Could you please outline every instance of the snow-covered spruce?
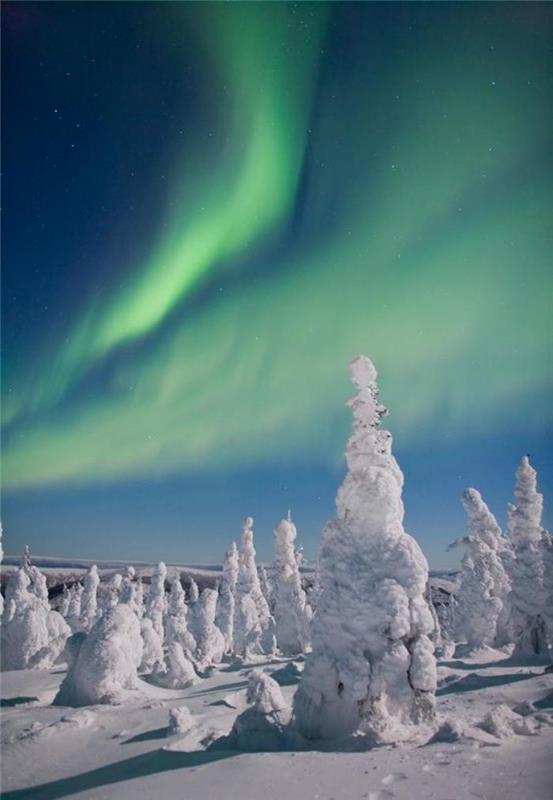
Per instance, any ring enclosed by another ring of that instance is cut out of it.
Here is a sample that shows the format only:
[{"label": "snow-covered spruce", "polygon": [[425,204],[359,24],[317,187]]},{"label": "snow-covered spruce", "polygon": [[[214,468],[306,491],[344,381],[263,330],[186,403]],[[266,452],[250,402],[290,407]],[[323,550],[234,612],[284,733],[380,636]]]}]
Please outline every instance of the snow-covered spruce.
[{"label": "snow-covered spruce", "polygon": [[267,602],[272,614],[273,608],[273,593],[272,584],[268,577],[266,569],[264,565],[258,565],[258,575],[262,592]]},{"label": "snow-covered spruce", "polygon": [[120,596],[123,582],[123,576],[118,573],[113,573],[105,585],[102,595],[101,608],[101,613],[104,613],[117,605],[120,600]]},{"label": "snow-covered spruce", "polygon": [[517,469],[515,488],[515,505],[509,506],[509,529],[516,559],[512,562],[511,591],[508,600],[511,617],[510,622],[516,652],[524,655],[537,654],[546,654],[548,650],[547,634],[545,616],[546,592],[544,584],[543,534],[544,530],[541,524],[543,505],[543,497],[537,490],[537,476],[526,455]]},{"label": "snow-covered spruce", "polygon": [[199,620],[198,622],[199,607],[198,603],[200,594],[197,582],[191,577],[189,581],[187,592],[188,599],[187,620],[188,630],[196,641],[199,634]]},{"label": "snow-covered spruce", "polygon": [[45,576],[25,559],[23,565],[10,578],[6,592],[6,607],[2,622],[2,669],[48,669],[54,665],[61,654],[71,631],[61,614],[50,608]]},{"label": "snow-covered spruce", "polygon": [[306,595],[302,587],[300,574],[295,549],[295,544],[297,533],[295,526],[290,517],[280,521],[274,532],[276,539],[276,558],[274,576],[274,612],[277,644],[282,653],[286,655],[292,655],[303,652],[308,648],[309,640],[310,610],[306,601]]},{"label": "snow-covered spruce", "polygon": [[142,639],[143,647],[141,659],[139,666],[139,672],[143,674],[155,674],[164,672],[165,665],[162,641],[154,627],[151,619],[147,617],[140,618],[140,631]]},{"label": "snow-covered spruce", "polygon": [[81,598],[81,605],[80,628],[85,632],[89,632],[97,620],[98,614],[97,591],[100,582],[97,565],[92,565],[85,576],[83,583],[83,590]]},{"label": "snow-covered spruce", "polygon": [[73,585],[69,591],[70,596],[66,619],[72,631],[76,632],[80,630],[82,595],[84,590],[82,585],[78,582]]},{"label": "snow-covered spruce", "polygon": [[188,608],[185,601],[185,593],[178,576],[171,582],[167,613],[165,620],[165,641],[167,646],[176,641],[182,648],[187,659],[195,664],[196,641],[194,637],[189,631],[187,619],[188,613]]},{"label": "snow-covered spruce", "polygon": [[62,589],[62,594],[59,606],[59,613],[65,618],[68,616],[71,594],[68,587],[64,582]]},{"label": "snow-covered spruce", "polygon": [[142,585],[140,578],[137,582],[135,579],[135,570],[133,566],[128,566],[122,579],[121,587],[119,595],[119,602],[128,606],[140,620],[143,615],[143,607],[141,591]]},{"label": "snow-covered spruce", "polygon": [[239,568],[238,549],[234,541],[226,554],[222,570],[222,577],[219,589],[219,595],[217,603],[216,624],[223,636],[224,640],[225,653],[232,653],[234,636],[235,594]]},{"label": "snow-covered spruce", "polygon": [[468,519],[468,534],[453,544],[463,548],[460,585],[457,595],[457,640],[466,641],[470,648],[474,649],[484,646],[493,646],[496,642],[498,621],[510,588],[510,583],[500,555],[502,534],[498,524],[477,490],[470,488],[464,492],[462,500]]},{"label": "snow-covered spruce", "polygon": [[388,412],[379,402],[376,369],[368,358],[360,355],[350,363],[350,372],[357,394],[348,404],[353,411],[353,430],[348,442],[346,455],[348,472],[337,494],[337,518],[328,523],[324,531],[320,555],[321,590],[312,629],[312,648],[294,701],[294,717],[297,730],[308,739],[346,738],[354,734],[385,740],[404,738],[409,733],[404,726],[434,720],[436,668],[430,636],[434,621],[425,599],[429,568],[418,543],[403,530],[402,473],[391,452],[391,433],[380,429],[380,419]]},{"label": "snow-covered spruce", "polygon": [[[272,655],[276,649],[275,628],[275,622],[261,588],[256,563],[256,553],[253,540],[253,518],[247,517],[244,521],[242,528],[242,547],[240,555],[240,563],[238,579],[236,588],[235,627],[235,637],[239,638],[241,642],[250,641],[249,649],[251,653],[259,649],[264,655]],[[252,645],[255,638],[251,633],[259,626],[261,632],[254,648]],[[255,607],[257,621],[251,611],[250,604],[246,597],[250,597]],[[241,626],[243,630],[236,631],[237,626]]]},{"label": "snow-covered spruce", "polygon": [[166,611],[165,582],[167,574],[167,569],[164,562],[159,562],[152,574],[149,591],[147,596],[146,605],[146,614],[151,621],[156,632],[162,641],[164,637],[163,621]]},{"label": "snow-covered spruce", "polygon": [[54,700],[54,705],[82,706],[98,704],[118,704],[124,701],[129,691],[138,688],[137,670],[140,664],[142,655],[142,641],[139,621],[127,605],[120,604],[107,612],[97,621],[84,640]]},{"label": "snow-covered spruce", "polygon": [[31,588],[31,581],[26,567],[21,567],[11,575],[6,588],[5,609],[2,620],[1,633],[1,653],[3,670],[31,669],[51,666],[48,662],[49,638],[47,618],[43,605]]},{"label": "snow-covered spruce", "polygon": [[207,588],[202,591],[198,604],[199,608],[198,615],[197,659],[202,670],[221,662],[224,654],[225,644],[223,635],[215,623],[217,600],[217,591]]},{"label": "snow-covered spruce", "polygon": [[163,679],[164,685],[173,688],[183,689],[195,684],[198,680],[194,667],[190,659],[186,655],[181,645],[176,641],[172,641],[168,647],[168,652],[167,656],[169,667],[167,672]]}]

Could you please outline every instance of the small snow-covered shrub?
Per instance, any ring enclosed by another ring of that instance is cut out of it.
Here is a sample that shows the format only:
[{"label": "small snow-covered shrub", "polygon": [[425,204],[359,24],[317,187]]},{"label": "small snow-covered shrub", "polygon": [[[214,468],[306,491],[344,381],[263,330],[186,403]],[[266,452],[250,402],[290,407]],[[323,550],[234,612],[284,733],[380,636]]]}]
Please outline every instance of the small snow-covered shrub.
[{"label": "small snow-covered shrub", "polygon": [[250,674],[247,692],[247,702],[252,705],[236,718],[229,739],[230,746],[247,751],[279,751],[285,747],[287,739],[287,725],[289,721],[290,711],[285,702],[278,684],[267,674],[259,670],[255,670]]},{"label": "small snow-covered shrub", "polygon": [[54,700],[55,705],[83,706],[98,704],[117,704],[123,702],[128,692],[138,687],[137,671],[142,657],[142,639],[140,635],[140,626],[136,617],[126,605],[118,605],[103,615],[93,627],[82,644]]},{"label": "small snow-covered shrub", "polygon": [[178,642],[174,641],[169,644],[168,651],[168,658],[169,668],[163,680],[164,684],[172,688],[184,689],[196,683],[198,679],[192,663],[186,656],[181,645]]}]

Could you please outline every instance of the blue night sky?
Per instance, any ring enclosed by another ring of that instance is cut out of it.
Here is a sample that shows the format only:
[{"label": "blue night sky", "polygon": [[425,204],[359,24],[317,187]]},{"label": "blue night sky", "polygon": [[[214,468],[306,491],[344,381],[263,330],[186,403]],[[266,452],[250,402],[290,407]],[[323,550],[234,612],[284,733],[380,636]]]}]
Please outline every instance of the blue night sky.
[{"label": "blue night sky", "polygon": [[5,3],[3,9],[3,224],[2,361],[3,515],[6,551],[14,555],[27,543],[39,555],[219,563],[246,513],[256,517],[256,544],[261,560],[272,558],[272,528],[290,507],[308,558],[315,559],[321,527],[332,514],[349,426],[347,362],[361,351],[377,364],[396,456],[405,474],[406,524],[435,568],[456,563],[445,547],[465,528],[459,496],[468,485],[478,488],[503,525],[519,459],[529,452],[548,506],[553,483],[552,444],[553,330],[551,96],[553,7],[540,3]]}]

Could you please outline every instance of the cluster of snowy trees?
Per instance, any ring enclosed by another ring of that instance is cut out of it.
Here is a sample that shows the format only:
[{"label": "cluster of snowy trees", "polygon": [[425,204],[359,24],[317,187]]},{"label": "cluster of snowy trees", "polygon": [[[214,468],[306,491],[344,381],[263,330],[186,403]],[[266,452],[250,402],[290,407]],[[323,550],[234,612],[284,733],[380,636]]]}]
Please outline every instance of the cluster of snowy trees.
[{"label": "cluster of snowy trees", "polygon": [[547,655],[553,646],[553,540],[550,534],[542,525],[543,497],[538,491],[536,472],[525,455],[516,473],[514,501],[508,508],[508,533],[504,535],[494,516],[476,489],[470,488],[465,491],[462,500],[468,519],[468,534],[451,545],[461,547],[463,552],[455,618],[455,639],[464,641],[473,649],[485,646],[500,647],[512,643],[518,655]]},{"label": "cluster of snowy trees", "polygon": [[102,583],[96,565],[91,566],[83,580],[64,590],[58,611],[50,608],[45,577],[32,563],[27,548],[18,570],[10,577],[6,592],[6,606],[1,629],[2,669],[49,668],[58,660],[67,662],[69,670],[55,702],[63,704],[120,703],[127,691],[137,687],[138,674],[149,675],[161,685],[174,688],[187,688],[225,658],[252,661],[274,656],[277,651],[292,655],[304,652],[308,646],[311,612],[300,576],[301,551],[295,549],[296,529],[289,515],[275,529],[277,555],[273,581],[269,581],[266,571],[256,563],[252,517],[245,518],[240,551],[234,541],[226,556],[218,589],[206,588],[200,593],[197,583],[191,578],[186,594],[178,574],[168,581],[167,566],[161,561],[154,570],[147,591],[131,565],[123,575],[115,573]]},{"label": "cluster of snowy trees", "polygon": [[[324,529],[313,587],[307,594],[299,571],[302,557],[290,512],[275,528],[275,562],[270,576],[256,561],[252,517],[244,519],[240,547],[233,542],[225,557],[218,589],[200,588],[192,578],[185,592],[178,573],[169,580],[165,563],[159,562],[146,588],[132,567],[101,582],[96,565],[91,567],[83,580],[64,590],[58,612],[50,607],[45,579],[25,552],[20,568],[12,575],[7,586],[1,631],[3,669],[46,668],[65,660],[69,669],[54,702],[72,705],[122,702],[128,691],[137,688],[140,674],[163,686],[186,689],[224,660],[253,664],[275,656],[306,655],[305,668],[294,700],[291,721],[296,736],[310,740],[351,737],[388,741],[404,737],[413,725],[433,722],[436,684],[436,657],[451,657],[458,641],[472,648],[512,645],[521,653],[545,654],[553,644],[553,543],[542,523],[543,498],[537,489],[536,473],[525,456],[516,474],[514,504],[509,506],[508,536],[504,534],[477,489],[467,489],[462,500],[468,519],[467,535],[453,543],[463,550],[459,589],[449,602],[432,603],[427,562],[419,546],[403,527],[403,474],[393,455],[391,434],[380,426],[387,409],[379,402],[376,369],[369,359],[360,355],[349,364],[355,395],[348,403],[354,419],[346,453],[347,473],[336,497],[336,516]],[[283,725],[282,698],[275,682],[262,673],[254,673],[249,691],[254,708],[237,719],[234,734],[240,740],[250,732],[278,737]]]}]

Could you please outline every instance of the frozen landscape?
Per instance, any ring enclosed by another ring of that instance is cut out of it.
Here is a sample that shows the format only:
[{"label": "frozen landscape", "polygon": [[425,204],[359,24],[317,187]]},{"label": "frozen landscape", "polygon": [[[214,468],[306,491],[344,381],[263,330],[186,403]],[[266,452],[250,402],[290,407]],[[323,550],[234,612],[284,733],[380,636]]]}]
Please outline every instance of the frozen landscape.
[{"label": "frozen landscape", "polygon": [[346,452],[347,472],[336,497],[336,516],[323,530],[318,560],[313,569],[305,566],[290,511],[275,527],[275,563],[263,567],[256,559],[253,518],[244,518],[239,546],[232,542],[221,566],[92,564],[75,560],[34,559],[29,551],[3,567],[2,668],[2,796],[6,798],[116,797],[204,798],[208,800],[306,798],[321,800],[471,800],[549,800],[553,785],[553,673],[550,662],[553,639],[553,544],[542,524],[543,499],[537,488],[537,476],[527,456],[519,463],[506,536],[478,491],[469,487],[461,497],[467,516],[467,535],[451,544],[462,552],[459,572],[432,575],[418,543],[403,529],[402,472],[392,453],[392,437],[380,424],[387,411],[378,398],[377,373],[370,359],[360,356],[349,364],[355,395],[348,403],[354,420]]}]

